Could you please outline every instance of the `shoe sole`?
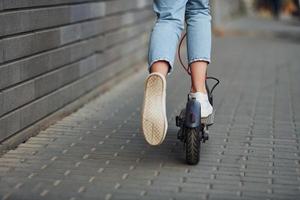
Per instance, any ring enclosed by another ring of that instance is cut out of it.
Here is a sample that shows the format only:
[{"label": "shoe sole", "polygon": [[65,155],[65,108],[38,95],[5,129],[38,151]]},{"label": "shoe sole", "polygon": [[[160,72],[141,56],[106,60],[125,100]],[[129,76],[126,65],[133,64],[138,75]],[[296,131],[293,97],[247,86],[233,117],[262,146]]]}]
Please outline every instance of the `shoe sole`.
[{"label": "shoe sole", "polygon": [[151,145],[158,145],[162,143],[166,135],[167,130],[166,103],[166,83],[165,79],[162,74],[156,73],[151,73],[147,78],[145,82],[145,86],[143,106],[142,113],[142,127],[144,136],[147,142]]},{"label": "shoe sole", "polygon": [[213,109],[213,112],[209,115],[206,117],[201,118],[201,123],[204,124],[208,125],[209,126],[213,124],[214,124],[214,117],[215,113]]}]

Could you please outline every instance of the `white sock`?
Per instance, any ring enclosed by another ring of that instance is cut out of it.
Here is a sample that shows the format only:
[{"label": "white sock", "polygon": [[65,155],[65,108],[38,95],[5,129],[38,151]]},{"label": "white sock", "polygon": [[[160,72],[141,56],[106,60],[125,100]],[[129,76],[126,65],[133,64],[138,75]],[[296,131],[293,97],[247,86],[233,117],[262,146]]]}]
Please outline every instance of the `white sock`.
[{"label": "white sock", "polygon": [[213,112],[213,108],[208,99],[208,95],[204,93],[200,92],[196,92],[194,93],[190,92],[189,95],[190,98],[194,98],[198,101],[200,102],[201,106],[201,117],[206,117],[212,113]]},{"label": "white sock", "polygon": [[195,98],[200,101],[204,101],[208,100],[208,95],[205,93],[200,92],[196,92],[194,93],[191,92],[189,93],[191,98]]}]

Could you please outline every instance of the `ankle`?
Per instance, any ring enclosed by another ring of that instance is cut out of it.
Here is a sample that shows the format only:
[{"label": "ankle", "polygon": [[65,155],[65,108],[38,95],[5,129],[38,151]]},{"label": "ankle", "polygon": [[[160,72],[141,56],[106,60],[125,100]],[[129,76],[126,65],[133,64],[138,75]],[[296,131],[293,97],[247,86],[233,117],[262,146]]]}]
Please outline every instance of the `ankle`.
[{"label": "ankle", "polygon": [[205,87],[203,88],[199,88],[195,89],[192,87],[190,91],[192,93],[200,92],[206,94],[207,94],[207,91]]}]

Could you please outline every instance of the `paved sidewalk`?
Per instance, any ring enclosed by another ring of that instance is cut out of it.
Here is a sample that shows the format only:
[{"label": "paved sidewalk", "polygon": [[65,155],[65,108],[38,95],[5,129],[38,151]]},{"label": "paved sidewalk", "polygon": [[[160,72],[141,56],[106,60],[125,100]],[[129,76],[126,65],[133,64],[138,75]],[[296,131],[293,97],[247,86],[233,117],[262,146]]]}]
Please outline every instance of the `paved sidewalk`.
[{"label": "paved sidewalk", "polygon": [[174,117],[184,107],[189,86],[188,76],[178,65],[168,80],[167,105],[169,128],[167,138],[161,146],[153,147],[146,144],[140,130],[140,112],[142,101],[144,81],[147,74],[146,69],[134,75],[69,116],[58,122],[14,150],[8,152],[0,158],[0,199],[62,199],[66,200],[85,199],[190,199],[300,199],[300,152],[299,148],[300,128],[300,66],[300,43],[289,40],[237,36],[228,36],[214,39],[213,63],[209,67],[209,74],[221,78],[221,86],[216,89],[215,98],[216,120],[210,131],[210,140],[201,147],[200,163],[196,166],[185,165],[183,146],[176,138],[177,132]]}]

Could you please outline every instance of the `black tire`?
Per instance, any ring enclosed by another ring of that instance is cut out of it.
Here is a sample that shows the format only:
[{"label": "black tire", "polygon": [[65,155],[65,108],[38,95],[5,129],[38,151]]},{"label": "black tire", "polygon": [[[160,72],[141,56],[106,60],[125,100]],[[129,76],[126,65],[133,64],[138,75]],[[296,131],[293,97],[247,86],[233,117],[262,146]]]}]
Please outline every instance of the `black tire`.
[{"label": "black tire", "polygon": [[200,144],[201,144],[199,132],[198,134],[197,129],[193,128],[192,128],[184,130],[186,131],[186,142],[185,146],[186,150],[186,162],[191,165],[195,165],[199,162],[200,156]]}]

